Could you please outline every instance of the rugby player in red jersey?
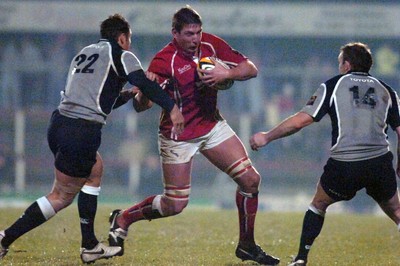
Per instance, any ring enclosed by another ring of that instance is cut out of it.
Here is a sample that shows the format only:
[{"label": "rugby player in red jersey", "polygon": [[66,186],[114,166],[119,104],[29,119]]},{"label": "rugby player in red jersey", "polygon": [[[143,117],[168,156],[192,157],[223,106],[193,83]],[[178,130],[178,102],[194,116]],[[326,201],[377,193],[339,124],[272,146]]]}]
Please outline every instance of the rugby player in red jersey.
[{"label": "rugby player in red jersey", "polygon": [[[238,245],[236,251],[236,256],[243,260],[251,260],[264,265],[275,265],[279,264],[279,259],[265,253],[256,243],[254,237],[254,227],[258,204],[258,194],[261,177],[253,166],[241,141],[220,114],[217,107],[217,98],[218,90],[212,88],[215,84],[220,83],[228,79],[238,81],[256,77],[258,72],[257,68],[248,58],[232,48],[227,42],[217,36],[203,32],[201,16],[190,7],[186,6],[175,13],[172,20],[172,30],[173,40],[157,53],[151,62],[148,71],[156,75],[160,84],[179,107],[185,119],[185,130],[179,135],[174,134],[173,127],[169,114],[164,111],[161,115],[159,138],[159,146],[162,165],[164,189],[164,194],[150,196],[141,202],[125,210],[116,210],[111,213],[110,222],[109,242],[111,246],[123,246],[123,242],[127,235],[128,228],[131,224],[140,220],[150,220],[180,214],[189,202],[193,156],[198,152],[205,156],[212,164],[229,175],[237,183],[236,202],[238,210],[240,232]],[[213,70],[197,70],[197,61],[203,57],[216,57],[232,68],[227,69],[217,63]],[[206,75],[199,75],[198,71]]]}]

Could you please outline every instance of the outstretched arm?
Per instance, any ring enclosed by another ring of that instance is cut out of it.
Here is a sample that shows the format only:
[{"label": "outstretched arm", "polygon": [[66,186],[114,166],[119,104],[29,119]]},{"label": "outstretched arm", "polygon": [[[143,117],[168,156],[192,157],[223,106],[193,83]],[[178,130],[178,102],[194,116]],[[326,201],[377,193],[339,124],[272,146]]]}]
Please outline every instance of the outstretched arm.
[{"label": "outstretched arm", "polygon": [[260,148],[277,139],[289,136],[299,131],[303,128],[313,123],[313,118],[308,114],[303,112],[299,112],[282,121],[279,125],[276,126],[272,129],[266,132],[259,132],[253,135],[250,139],[250,145],[253,150],[257,150]]},{"label": "outstretched arm", "polygon": [[169,96],[159,85],[156,81],[149,80],[143,71],[144,70],[137,70],[139,71],[132,72],[128,75],[128,79],[131,84],[138,87],[143,94],[148,99],[157,104],[170,113],[171,118],[173,125],[173,133],[180,135],[184,129],[184,118],[179,109],[172,99]]},{"label": "outstretched arm", "polygon": [[138,88],[138,91],[134,97],[133,100],[133,105],[134,109],[138,112],[141,112],[146,110],[152,107],[153,103],[154,102],[150,101]]}]

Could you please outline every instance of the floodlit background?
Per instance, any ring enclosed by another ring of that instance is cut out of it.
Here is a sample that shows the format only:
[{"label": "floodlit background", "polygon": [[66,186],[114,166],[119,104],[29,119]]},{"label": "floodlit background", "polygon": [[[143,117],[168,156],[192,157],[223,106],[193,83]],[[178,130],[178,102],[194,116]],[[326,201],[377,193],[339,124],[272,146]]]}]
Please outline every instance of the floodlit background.
[{"label": "floodlit background", "polygon": [[[248,56],[259,67],[259,77],[245,82],[236,82],[233,88],[219,93],[219,106],[222,113],[248,148],[248,138],[255,132],[268,129],[302,107],[320,83],[337,74],[337,57],[340,46],[351,41],[364,41],[371,47],[375,62],[371,73],[381,78],[399,92],[400,86],[400,4],[396,1],[333,1],[39,1],[12,1],[2,0],[0,7],[0,205],[30,201],[50,191],[53,180],[53,158],[46,141],[46,131],[51,112],[57,107],[65,82],[70,60],[83,47],[99,40],[99,23],[112,13],[120,13],[128,19],[133,30],[132,49],[146,69],[153,55],[171,40],[170,29],[173,12],[188,3],[202,15],[204,31],[220,35],[236,49]],[[128,103],[111,114],[103,131],[103,141],[100,150],[106,165],[101,197],[103,201],[134,202],[147,195],[163,192],[157,146],[157,128],[160,109],[157,105],[144,113],[136,114]],[[277,141],[256,153],[248,149],[251,159],[263,178],[261,189],[260,206],[261,210],[306,210],[327,157],[330,145],[330,122],[327,116],[322,122],[316,123],[291,137]],[[198,154],[193,163],[191,203],[230,208],[234,206],[234,183]],[[362,190],[353,201],[332,207],[335,211],[381,212]],[[390,131],[390,141],[395,141]]]}]

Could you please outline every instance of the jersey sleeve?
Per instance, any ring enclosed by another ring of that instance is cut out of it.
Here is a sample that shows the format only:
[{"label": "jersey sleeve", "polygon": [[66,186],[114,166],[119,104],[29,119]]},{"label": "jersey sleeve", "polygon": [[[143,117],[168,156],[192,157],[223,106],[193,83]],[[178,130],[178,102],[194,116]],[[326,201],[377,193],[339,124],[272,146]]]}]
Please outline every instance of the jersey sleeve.
[{"label": "jersey sleeve", "polygon": [[129,73],[134,72],[138,70],[142,70],[143,69],[141,64],[139,60],[132,52],[128,51],[124,51],[121,56],[121,61],[124,72],[125,75],[129,75]]},{"label": "jersey sleeve", "polygon": [[148,71],[152,72],[158,75],[159,79],[158,83],[161,84],[167,79],[171,76],[171,68],[167,62],[167,60],[157,55],[151,60],[148,70]]},{"label": "jersey sleeve", "polygon": [[400,127],[400,113],[399,108],[400,102],[399,98],[397,94],[394,90],[389,87],[385,85],[385,86],[388,90],[391,98],[392,103],[390,109],[389,107],[388,119],[388,123],[394,131],[399,125]]},{"label": "jersey sleeve", "polygon": [[320,121],[324,115],[328,112],[329,106],[329,102],[326,97],[327,93],[326,85],[323,82],[315,92],[310,98],[306,104],[301,110],[301,112],[304,112],[310,115],[313,119],[316,122]]},{"label": "jersey sleeve", "polygon": [[128,76],[128,81],[133,85],[138,87],[145,96],[163,108],[168,112],[171,112],[175,103],[163,89],[155,82],[148,79],[142,69],[132,72]]}]

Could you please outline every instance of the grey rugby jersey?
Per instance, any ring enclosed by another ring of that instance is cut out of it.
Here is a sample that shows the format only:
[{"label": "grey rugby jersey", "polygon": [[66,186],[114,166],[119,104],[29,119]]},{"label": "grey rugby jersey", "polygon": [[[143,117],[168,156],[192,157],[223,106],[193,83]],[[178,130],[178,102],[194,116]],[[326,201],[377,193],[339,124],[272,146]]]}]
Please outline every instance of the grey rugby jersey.
[{"label": "grey rugby jersey", "polygon": [[119,45],[115,42],[102,39],[97,43],[84,47],[73,59],[70,66],[65,90],[61,93],[62,97],[61,102],[58,108],[62,115],[73,118],[80,118],[105,124],[107,115],[110,114],[122,88],[127,81],[129,73],[142,69],[141,63],[132,52],[121,49]]},{"label": "grey rugby jersey", "polygon": [[384,154],[389,151],[389,144],[387,140],[387,129],[389,124],[394,129],[400,125],[399,104],[399,99],[395,91],[387,85],[366,73],[354,72],[343,75],[339,75],[321,84],[320,86],[301,111],[310,114],[316,122],[320,121],[325,114],[329,115],[331,119],[332,129],[332,137],[331,158],[342,161],[355,161],[373,158]]}]

